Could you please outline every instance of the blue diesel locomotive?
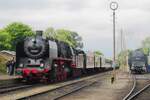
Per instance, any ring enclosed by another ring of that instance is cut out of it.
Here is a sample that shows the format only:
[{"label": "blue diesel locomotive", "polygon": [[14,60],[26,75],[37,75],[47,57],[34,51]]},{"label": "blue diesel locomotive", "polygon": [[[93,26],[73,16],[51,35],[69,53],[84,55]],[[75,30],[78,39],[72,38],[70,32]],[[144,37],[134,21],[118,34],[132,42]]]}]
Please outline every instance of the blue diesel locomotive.
[{"label": "blue diesel locomotive", "polygon": [[136,51],[132,51],[129,55],[129,57],[128,61],[129,67],[131,71],[131,73],[135,73],[133,72],[137,73],[140,73],[148,71],[147,70],[148,63],[148,59],[146,55],[140,50],[134,50]]}]

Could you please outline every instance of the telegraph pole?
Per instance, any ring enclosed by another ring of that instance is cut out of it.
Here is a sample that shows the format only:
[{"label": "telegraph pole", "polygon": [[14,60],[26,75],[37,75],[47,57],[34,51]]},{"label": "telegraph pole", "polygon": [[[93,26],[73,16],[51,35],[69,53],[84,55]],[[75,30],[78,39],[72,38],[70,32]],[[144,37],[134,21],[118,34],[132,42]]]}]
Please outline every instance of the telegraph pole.
[{"label": "telegraph pole", "polygon": [[111,79],[112,84],[114,79],[115,81],[116,71],[115,73],[116,61],[116,42],[115,35],[116,35],[115,31],[116,27],[115,22],[115,12],[118,8],[118,3],[116,2],[111,2],[110,4],[110,8],[113,12],[113,75]]}]

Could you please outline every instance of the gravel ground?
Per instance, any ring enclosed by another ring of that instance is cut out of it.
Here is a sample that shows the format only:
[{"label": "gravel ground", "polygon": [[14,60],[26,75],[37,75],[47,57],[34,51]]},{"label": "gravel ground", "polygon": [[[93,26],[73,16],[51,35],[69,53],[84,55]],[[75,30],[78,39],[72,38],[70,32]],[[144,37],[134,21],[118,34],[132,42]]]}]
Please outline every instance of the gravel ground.
[{"label": "gravel ground", "polygon": [[14,79],[18,77],[14,76],[4,75],[0,75],[0,80],[3,80]]},{"label": "gravel ground", "polygon": [[19,79],[15,76],[3,75],[0,74],[0,88],[2,86],[6,86],[10,84],[14,84],[18,83]]},{"label": "gravel ground", "polygon": [[118,73],[117,74],[116,80],[112,85],[110,81],[111,75],[108,76],[102,79],[95,84],[89,87],[83,89],[74,93],[64,97],[59,100],[122,100],[125,95],[130,91],[130,87],[131,88],[133,83],[131,78],[129,74],[127,73],[120,72]]}]

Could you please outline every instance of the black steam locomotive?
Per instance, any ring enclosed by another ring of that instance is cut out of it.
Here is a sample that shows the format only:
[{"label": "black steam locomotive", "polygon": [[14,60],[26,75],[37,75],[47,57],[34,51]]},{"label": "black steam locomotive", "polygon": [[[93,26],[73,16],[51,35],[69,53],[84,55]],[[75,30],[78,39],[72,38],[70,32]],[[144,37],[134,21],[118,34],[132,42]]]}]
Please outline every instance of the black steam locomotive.
[{"label": "black steam locomotive", "polygon": [[104,63],[103,57],[99,56],[96,56],[92,53],[85,53],[84,51],[75,49],[70,46],[64,42],[52,39],[47,39],[42,37],[42,31],[37,31],[36,36],[32,37],[28,37],[25,39],[19,42],[16,46],[16,75],[18,75],[22,77],[27,80],[39,79],[43,79],[53,81],[58,81],[67,79],[67,78],[80,76],[81,74],[85,74],[91,72],[99,71],[102,69],[112,69],[111,66],[106,66],[109,68],[104,68],[102,67]]},{"label": "black steam locomotive", "polygon": [[146,55],[140,50],[136,50],[132,52],[131,52],[129,56],[128,62],[131,72],[134,73],[132,72],[139,73],[146,72],[147,70],[147,68],[146,68],[148,65],[148,59]]}]

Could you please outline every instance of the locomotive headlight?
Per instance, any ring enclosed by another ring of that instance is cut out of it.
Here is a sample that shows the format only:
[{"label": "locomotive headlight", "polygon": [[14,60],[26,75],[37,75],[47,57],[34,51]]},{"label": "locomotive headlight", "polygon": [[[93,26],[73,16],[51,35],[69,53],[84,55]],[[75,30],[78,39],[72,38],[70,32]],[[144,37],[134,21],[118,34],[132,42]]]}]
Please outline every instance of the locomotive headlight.
[{"label": "locomotive headlight", "polygon": [[19,67],[23,67],[23,64],[20,64]]},{"label": "locomotive headlight", "polygon": [[132,69],[134,69],[133,65],[131,68]]},{"label": "locomotive headlight", "polygon": [[143,66],[143,70],[146,70],[146,67]]},{"label": "locomotive headlight", "polygon": [[40,67],[44,67],[44,66],[43,62],[41,65],[40,63]]},{"label": "locomotive headlight", "polygon": [[57,67],[59,65],[55,64],[54,63],[54,67]]}]

